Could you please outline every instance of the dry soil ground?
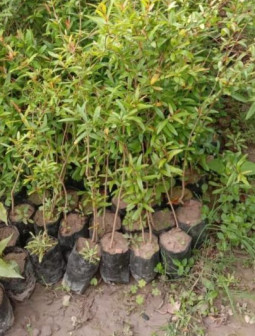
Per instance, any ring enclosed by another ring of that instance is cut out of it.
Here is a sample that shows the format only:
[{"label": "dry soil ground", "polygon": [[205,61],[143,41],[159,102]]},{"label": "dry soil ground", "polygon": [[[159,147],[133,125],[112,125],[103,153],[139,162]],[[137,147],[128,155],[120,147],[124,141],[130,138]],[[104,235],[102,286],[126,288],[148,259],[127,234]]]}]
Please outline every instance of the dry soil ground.
[{"label": "dry soil ground", "polygon": [[[155,296],[152,295],[152,285],[150,284],[145,287],[141,291],[145,298],[144,304],[140,306],[136,303],[130,294],[130,285],[106,285],[102,283],[95,287],[91,286],[83,295],[73,295],[62,290],[61,286],[50,289],[37,285],[35,291],[30,300],[15,305],[15,324],[7,334],[9,336],[103,336],[138,336],[165,335],[164,331],[160,330],[162,326],[167,324],[171,316],[163,310],[166,303],[163,288],[157,287],[161,290],[161,295]],[[255,324],[252,325],[245,322],[244,317],[248,308],[250,313],[255,314],[255,274],[254,269],[250,268],[247,269],[237,265],[236,274],[240,279],[245,289],[246,296],[237,292],[236,299],[240,303],[241,307],[248,307],[243,309],[243,313],[239,316],[225,316],[221,319],[207,318],[203,321],[207,327],[207,336],[255,336]]]}]

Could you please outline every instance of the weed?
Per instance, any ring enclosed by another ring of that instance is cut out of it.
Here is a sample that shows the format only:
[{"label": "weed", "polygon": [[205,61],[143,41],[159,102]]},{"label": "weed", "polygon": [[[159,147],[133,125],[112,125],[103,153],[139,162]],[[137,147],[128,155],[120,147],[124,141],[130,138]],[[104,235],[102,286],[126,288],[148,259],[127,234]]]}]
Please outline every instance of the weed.
[{"label": "weed", "polygon": [[86,246],[83,247],[79,252],[79,253],[82,257],[83,258],[90,263],[97,264],[100,260],[98,249],[98,246],[91,247],[88,242],[87,240],[85,243]]},{"label": "weed", "polygon": [[36,236],[32,233],[30,233],[32,238],[28,242],[26,246],[26,248],[30,253],[30,254],[38,256],[39,263],[41,263],[46,252],[48,251],[57,244],[57,240],[53,239],[44,232],[39,232]]}]

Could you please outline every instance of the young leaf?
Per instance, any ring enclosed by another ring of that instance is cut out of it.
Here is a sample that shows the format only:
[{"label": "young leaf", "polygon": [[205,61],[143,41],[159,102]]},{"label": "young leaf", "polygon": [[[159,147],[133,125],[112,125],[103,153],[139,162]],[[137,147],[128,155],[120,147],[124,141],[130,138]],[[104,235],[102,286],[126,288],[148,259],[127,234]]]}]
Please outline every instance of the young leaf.
[{"label": "young leaf", "polygon": [[7,213],[6,209],[3,204],[3,203],[0,202],[0,221],[4,222],[7,226],[8,224],[7,217]]},{"label": "young leaf", "polygon": [[245,119],[247,120],[251,118],[255,113],[255,100],[252,105],[250,107],[248,111]]},{"label": "young leaf", "polygon": [[12,235],[10,235],[10,236],[0,241],[0,256],[1,256],[4,250],[8,244],[12,237]]},{"label": "young leaf", "polygon": [[2,259],[0,259],[0,277],[13,278],[24,278],[15,270],[15,266],[17,266],[13,263],[8,263],[6,262]]}]

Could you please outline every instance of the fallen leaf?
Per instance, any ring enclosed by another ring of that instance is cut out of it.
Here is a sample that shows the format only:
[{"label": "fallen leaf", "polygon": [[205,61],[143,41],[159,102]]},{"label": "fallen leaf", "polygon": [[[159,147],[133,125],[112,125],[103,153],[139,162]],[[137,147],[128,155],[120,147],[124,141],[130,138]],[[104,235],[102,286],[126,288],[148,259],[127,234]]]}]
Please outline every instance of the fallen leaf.
[{"label": "fallen leaf", "polygon": [[62,302],[62,304],[64,307],[68,307],[70,303],[70,300],[71,296],[69,295],[64,295]]}]

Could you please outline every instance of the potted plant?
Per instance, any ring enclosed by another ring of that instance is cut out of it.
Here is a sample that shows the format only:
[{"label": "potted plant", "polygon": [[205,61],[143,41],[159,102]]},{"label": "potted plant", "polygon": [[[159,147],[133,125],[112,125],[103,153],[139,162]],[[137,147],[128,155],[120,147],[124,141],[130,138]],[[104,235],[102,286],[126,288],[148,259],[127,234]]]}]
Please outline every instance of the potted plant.
[{"label": "potted plant", "polygon": [[20,235],[20,239],[21,247],[25,245],[30,233],[34,231],[33,223],[33,219],[32,219],[35,209],[31,204],[26,203],[22,203],[17,205],[12,209],[10,210],[9,214],[9,218],[11,223],[18,228]]},{"label": "potted plant", "polygon": [[133,277],[138,281],[142,279],[148,283],[154,279],[156,275],[155,269],[160,260],[158,239],[154,234],[150,239],[149,233],[145,232],[143,236],[140,234],[130,238],[130,270]]},{"label": "potted plant", "polygon": [[63,249],[67,250],[71,250],[73,248],[77,238],[80,237],[88,237],[89,233],[88,228],[88,217],[82,214],[83,213],[76,212],[72,212],[68,213],[61,221],[58,232],[58,237],[59,243],[62,248]]},{"label": "potted plant", "polygon": [[162,233],[159,238],[160,250],[161,255],[165,271],[166,274],[170,277],[178,277],[178,272],[175,260],[181,261],[190,257],[191,251],[191,244],[192,238],[186,233],[182,230],[177,227],[169,231]]},{"label": "potted plant", "polygon": [[122,228],[123,232],[129,234],[133,234],[140,233],[148,228],[148,224],[147,221],[142,219],[142,216],[139,217],[139,219],[134,219],[134,212],[132,211],[128,211],[130,212],[127,212],[123,220],[122,221]]},{"label": "potted plant", "polygon": [[65,264],[62,253],[61,248],[56,238],[49,236],[46,231],[36,234],[38,235],[31,234],[31,239],[27,242],[26,249],[30,252],[31,258],[37,278],[42,284],[46,284],[51,285],[55,283],[60,280],[64,272]]},{"label": "potted plant", "polygon": [[86,289],[89,285],[91,280],[96,273],[98,269],[100,260],[100,252],[99,245],[95,243],[90,239],[81,237],[78,238],[68,259],[66,270],[63,280],[63,284],[75,292],[82,294]]},{"label": "potted plant", "polygon": [[49,199],[45,198],[43,203],[37,210],[34,216],[34,230],[36,234],[45,230],[46,230],[49,235],[55,237],[57,237],[61,215],[59,210],[57,206],[52,210],[52,199],[48,198]]},{"label": "potted plant", "polygon": [[202,210],[203,204],[197,200],[192,199],[187,201],[181,206],[176,210],[176,213],[179,225],[180,228],[187,233],[192,237],[192,247],[200,247],[204,241],[206,237],[207,230],[207,224],[205,220],[202,215]]},{"label": "potted plant", "polygon": [[169,208],[165,208],[163,209],[157,210],[151,215],[151,219],[153,223],[153,233],[158,236],[162,233],[171,229],[176,225],[174,217],[172,212]]},{"label": "potted plant", "polygon": [[[13,310],[8,297],[3,286],[0,282],[0,334],[4,333],[13,325],[14,319]],[[0,241],[0,279],[4,277],[5,278],[16,278],[21,279],[22,277],[18,272],[17,268],[17,264],[13,261],[9,260],[4,260],[3,256],[3,252],[6,248],[12,237],[10,236]]]},{"label": "potted plant", "polygon": [[0,240],[2,240],[6,238],[11,236],[11,238],[9,242],[8,243],[7,247],[10,246],[15,246],[17,245],[19,241],[19,237],[20,235],[18,230],[16,226],[12,225],[7,225],[4,223],[0,223]]},{"label": "potted plant", "polygon": [[13,299],[20,302],[30,297],[34,290],[36,282],[36,280],[33,268],[28,251],[22,248],[14,246],[6,248],[3,255],[3,261],[11,263],[15,262],[17,266],[19,273],[22,277],[14,278],[1,277],[1,281],[3,284],[8,295]]},{"label": "potted plant", "polygon": [[11,305],[10,301],[4,289],[3,284],[2,286],[0,282],[0,334],[4,334],[13,324],[14,322],[14,318],[13,309]]}]

